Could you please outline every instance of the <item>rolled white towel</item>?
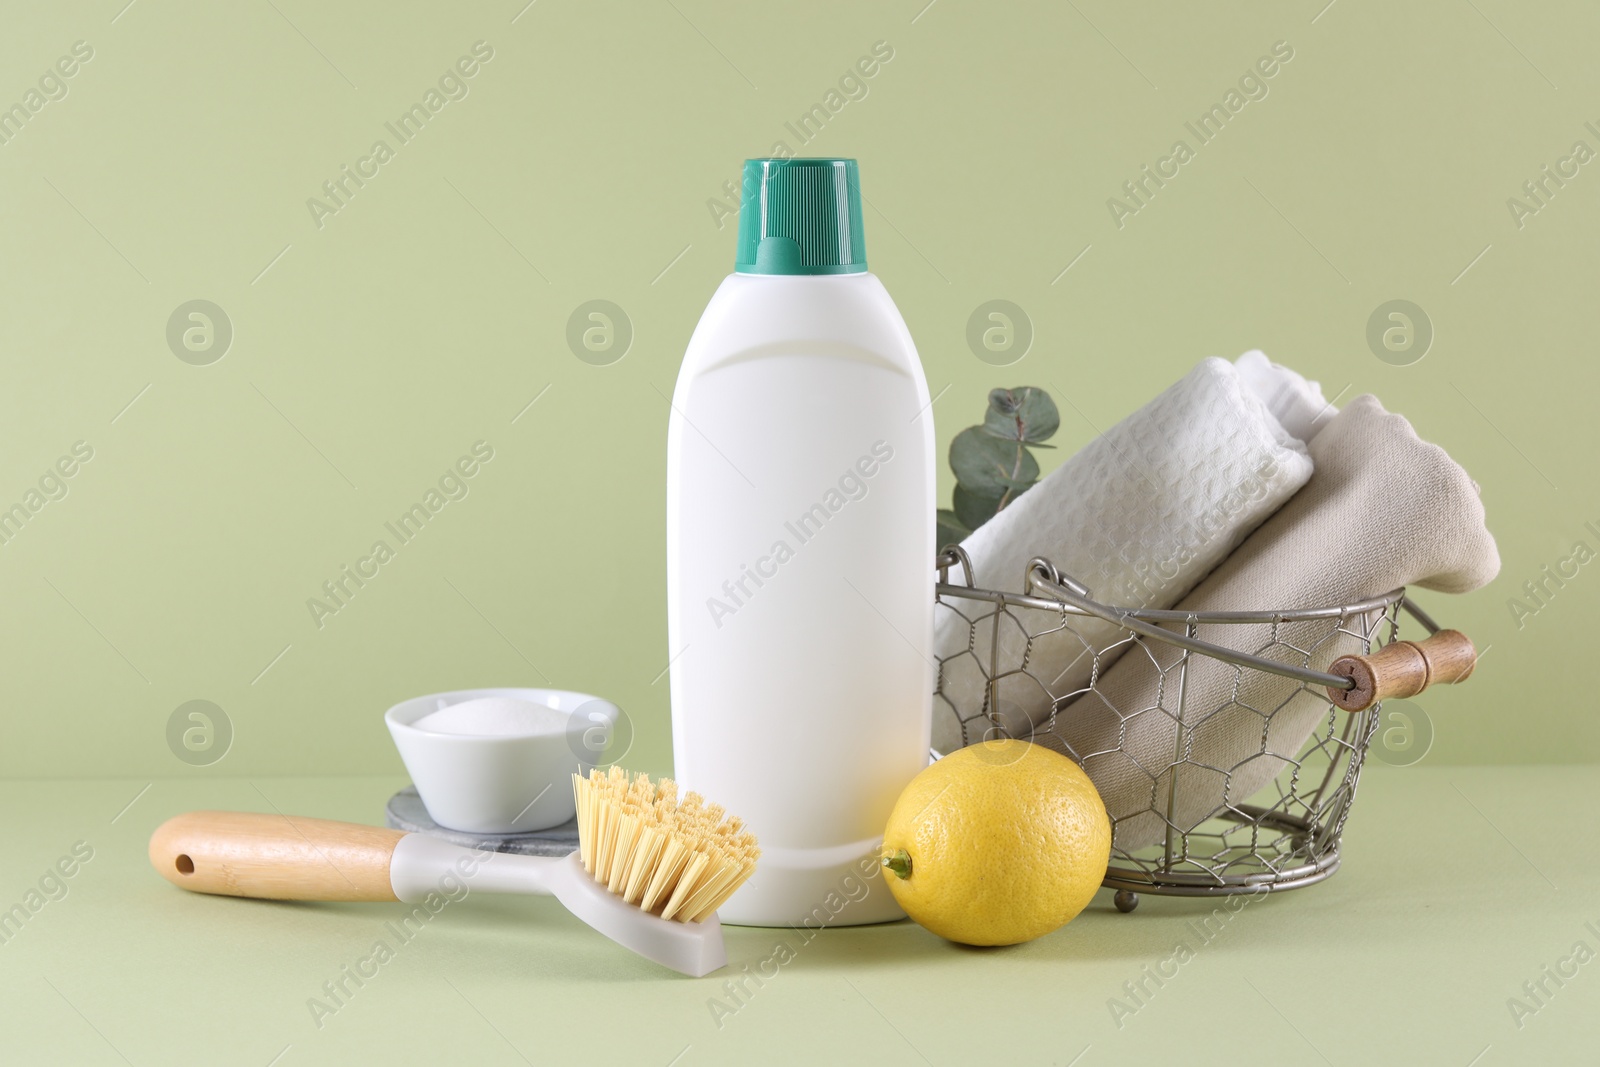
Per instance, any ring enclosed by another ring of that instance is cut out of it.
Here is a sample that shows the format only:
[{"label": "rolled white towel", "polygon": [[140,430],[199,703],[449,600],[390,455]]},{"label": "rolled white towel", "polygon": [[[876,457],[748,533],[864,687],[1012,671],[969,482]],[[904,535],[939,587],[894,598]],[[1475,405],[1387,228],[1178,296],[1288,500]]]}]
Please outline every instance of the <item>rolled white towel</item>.
[{"label": "rolled white towel", "polygon": [[1240,356],[1234,363],[1240,378],[1259,396],[1276,419],[1290,435],[1309,445],[1319,430],[1337,413],[1337,409],[1325,400],[1318,382],[1309,381],[1294,370],[1272,362],[1259,350],[1253,350]]},{"label": "rolled white towel", "polygon": [[[1257,390],[1296,397],[1292,410],[1327,407],[1314,385],[1262,358],[1245,373],[1224,359],[1208,358],[1162,394],[1094,440],[962,542],[973,564],[973,581],[979,588],[1018,591],[1031,558],[1044,555],[1104,603],[1166,609],[1177,602],[1310,478],[1313,464],[1303,442],[1286,431]],[[1052,625],[1040,612],[1000,621],[998,717],[1012,736],[1027,736],[1061,699],[1080,692],[1128,646],[1128,632],[1096,619],[1074,618],[1071,629],[1027,633]],[[969,625],[991,609],[981,602],[950,597],[936,619],[935,647],[941,659],[941,693],[934,710],[933,747],[944,753],[982,739],[988,724],[983,711],[994,630],[989,622]],[[1016,669],[1026,649],[1032,678]]]}]

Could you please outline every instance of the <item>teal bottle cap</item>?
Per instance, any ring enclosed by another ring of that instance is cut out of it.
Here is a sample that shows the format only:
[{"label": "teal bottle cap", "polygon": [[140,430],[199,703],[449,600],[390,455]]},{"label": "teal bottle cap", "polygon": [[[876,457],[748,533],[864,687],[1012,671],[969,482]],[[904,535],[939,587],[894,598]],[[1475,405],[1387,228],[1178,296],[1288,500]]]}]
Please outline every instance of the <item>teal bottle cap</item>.
[{"label": "teal bottle cap", "polygon": [[735,271],[750,274],[809,275],[858,273],[867,271],[857,160],[842,158],[747,159],[744,166]]}]

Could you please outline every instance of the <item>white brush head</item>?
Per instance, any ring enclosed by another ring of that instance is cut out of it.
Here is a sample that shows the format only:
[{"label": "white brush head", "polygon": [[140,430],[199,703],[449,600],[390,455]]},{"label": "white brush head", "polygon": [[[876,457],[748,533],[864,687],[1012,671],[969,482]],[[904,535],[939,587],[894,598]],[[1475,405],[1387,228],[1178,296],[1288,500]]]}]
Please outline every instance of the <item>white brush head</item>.
[{"label": "white brush head", "polygon": [[692,977],[701,977],[725,966],[727,960],[720,923],[715,913],[698,922],[682,922],[661,918],[621,899],[583,870],[578,852],[556,861],[547,884],[554,896],[578,918],[613,940],[652,961]]},{"label": "white brush head", "polygon": [[390,858],[389,875],[394,896],[407,903],[422,901],[431,893],[442,892],[443,878],[451,877],[471,892],[551,894],[578,918],[624,947],[662,965],[697,978],[726,965],[720,922],[714,914],[699,922],[668,920],[623,900],[585,871],[578,851],[560,858],[519,855],[466,848],[421,833],[410,833],[396,843]]}]

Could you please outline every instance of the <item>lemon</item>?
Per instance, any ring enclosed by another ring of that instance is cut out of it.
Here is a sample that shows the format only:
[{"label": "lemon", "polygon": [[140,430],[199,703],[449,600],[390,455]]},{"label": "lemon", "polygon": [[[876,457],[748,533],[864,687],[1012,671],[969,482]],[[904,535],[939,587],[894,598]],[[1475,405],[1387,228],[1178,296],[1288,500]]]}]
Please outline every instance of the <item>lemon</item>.
[{"label": "lemon", "polygon": [[1106,809],[1090,778],[1069,758],[1023,740],[986,741],[957,751],[924,769],[902,792],[885,829],[883,861],[886,881],[897,902],[914,921],[947,940],[972,945],[1007,945],[1031,940],[1061,927],[1084,909],[1103,879],[1109,860],[1111,829]]}]

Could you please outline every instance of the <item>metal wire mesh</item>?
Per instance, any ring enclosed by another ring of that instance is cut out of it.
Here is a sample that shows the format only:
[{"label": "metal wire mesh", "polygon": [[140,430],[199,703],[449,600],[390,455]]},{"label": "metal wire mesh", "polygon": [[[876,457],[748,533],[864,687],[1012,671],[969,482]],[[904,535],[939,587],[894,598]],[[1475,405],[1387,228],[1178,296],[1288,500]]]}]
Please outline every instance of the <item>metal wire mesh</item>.
[{"label": "metal wire mesh", "polygon": [[[1090,592],[1040,558],[1033,561],[1018,593],[974,588],[969,564],[958,548],[941,555],[936,607],[944,634],[966,632],[965,647],[941,648],[934,714],[959,721],[963,746],[988,738],[1022,736],[1074,758],[1102,789],[1113,821],[1113,848],[1105,885],[1119,890],[1118,906],[1131,911],[1139,892],[1197,896],[1295,888],[1320,881],[1338,869],[1340,841],[1381,707],[1353,714],[1334,706],[1323,687],[1349,683],[1324,669],[1338,655],[1369,652],[1396,639],[1403,605],[1431,632],[1438,627],[1398,591],[1357,604],[1292,610],[1191,613],[1110,607],[1091,600]],[[1092,662],[1086,684],[1065,685],[1038,668],[1035,649],[1046,642],[1075,642]],[[1076,629],[1095,619],[1117,624],[1117,639],[1095,644]],[[1117,706],[1131,691],[1156,694],[1146,706]],[[1191,682],[1201,656],[1210,679],[1204,688]],[[1272,692],[1272,707],[1252,706],[1252,693]],[[1152,735],[1171,747],[1152,760]],[[957,677],[981,677],[981,685],[956,684]],[[1252,672],[1275,676],[1266,687]]]}]

